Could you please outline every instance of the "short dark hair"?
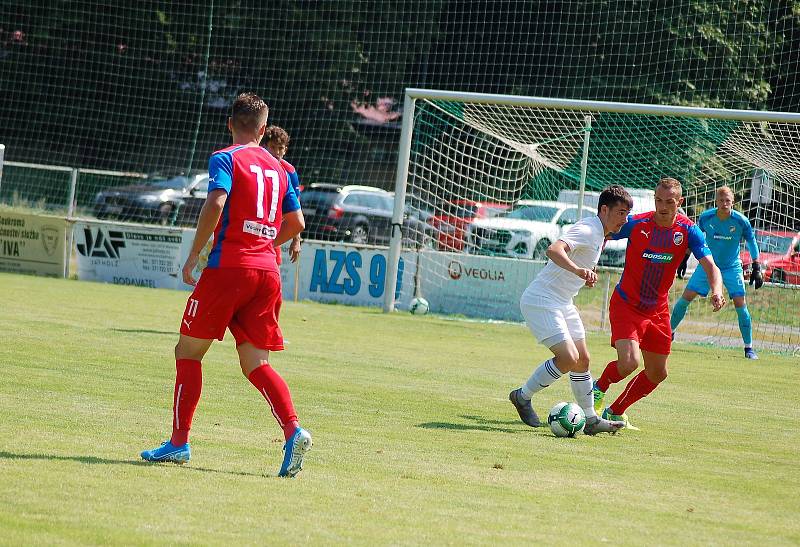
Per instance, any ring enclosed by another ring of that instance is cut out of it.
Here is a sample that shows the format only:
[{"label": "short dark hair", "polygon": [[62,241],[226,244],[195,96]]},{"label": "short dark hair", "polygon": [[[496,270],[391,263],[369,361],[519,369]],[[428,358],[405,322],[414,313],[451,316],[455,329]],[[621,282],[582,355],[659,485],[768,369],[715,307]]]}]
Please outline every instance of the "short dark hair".
[{"label": "short dark hair", "polygon": [[627,205],[628,209],[633,209],[633,199],[625,188],[619,185],[610,185],[602,191],[598,200],[598,212],[603,205],[605,205],[610,209],[618,205],[623,204]]},{"label": "short dark hair", "polygon": [[290,139],[289,134],[282,128],[278,126],[273,125],[267,127],[265,132],[264,139],[267,143],[271,142],[275,142],[278,146],[288,146]]},{"label": "short dark hair", "polygon": [[246,92],[239,94],[233,103],[231,117],[233,126],[238,130],[251,131],[257,131],[261,125],[266,123],[268,112],[268,106],[256,93]]}]

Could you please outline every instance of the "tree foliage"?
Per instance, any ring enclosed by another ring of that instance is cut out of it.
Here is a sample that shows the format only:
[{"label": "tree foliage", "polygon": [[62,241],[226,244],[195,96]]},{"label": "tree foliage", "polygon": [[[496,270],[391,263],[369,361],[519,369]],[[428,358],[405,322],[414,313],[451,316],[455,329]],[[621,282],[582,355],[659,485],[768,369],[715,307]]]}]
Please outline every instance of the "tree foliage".
[{"label": "tree foliage", "polygon": [[522,0],[367,0],[295,1],[207,0],[203,2],[144,0],[136,2],[5,0],[0,8],[0,139],[9,145],[9,159],[130,170],[202,167],[209,152],[227,142],[224,124],[231,98],[245,88],[262,94],[271,106],[271,119],[293,134],[292,158],[317,178],[353,179],[354,158],[372,158],[391,166],[397,130],[371,130],[354,114],[353,105],[373,105],[380,96],[400,101],[406,86],[575,98],[796,111],[800,98],[796,55],[800,48],[800,2],[741,0],[690,0],[669,4],[640,0],[544,1]]}]

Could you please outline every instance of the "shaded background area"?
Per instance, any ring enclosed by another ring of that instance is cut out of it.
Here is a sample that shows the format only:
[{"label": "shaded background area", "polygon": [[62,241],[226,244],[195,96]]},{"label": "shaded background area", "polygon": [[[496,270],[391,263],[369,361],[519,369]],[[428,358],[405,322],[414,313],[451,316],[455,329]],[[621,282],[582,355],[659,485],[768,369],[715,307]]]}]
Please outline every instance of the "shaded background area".
[{"label": "shaded background area", "polygon": [[205,168],[208,154],[228,143],[224,123],[232,98],[248,89],[261,94],[271,106],[271,122],[285,127],[293,137],[289,159],[299,166],[305,183],[329,181],[392,187],[405,86],[554,97],[789,111],[798,111],[797,66],[799,8],[788,2],[733,2],[685,0],[664,8],[662,3],[637,1],[428,0],[424,1],[310,0],[259,2],[228,0],[197,2],[140,1],[121,7],[112,2],[7,0],[0,7],[0,142],[7,144],[6,160],[141,172],[171,172]]}]

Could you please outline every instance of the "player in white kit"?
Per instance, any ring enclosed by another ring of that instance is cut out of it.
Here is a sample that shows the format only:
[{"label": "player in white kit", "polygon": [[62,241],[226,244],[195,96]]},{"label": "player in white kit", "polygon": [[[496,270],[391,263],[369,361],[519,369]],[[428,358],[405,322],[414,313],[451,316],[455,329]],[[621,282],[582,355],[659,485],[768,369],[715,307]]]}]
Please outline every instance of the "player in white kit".
[{"label": "player in white kit", "polygon": [[591,435],[603,432],[614,432],[623,427],[625,422],[611,422],[598,417],[594,409],[592,386],[593,381],[589,371],[590,357],[585,339],[585,329],[573,299],[584,285],[591,287],[597,282],[596,267],[607,235],[618,231],[626,221],[633,204],[632,198],[622,186],[612,185],[603,190],[599,198],[597,215],[581,219],[562,233],[557,241],[550,245],[546,254],[550,260],[522,294],[520,301],[521,312],[530,330],[536,339],[551,350],[554,356],[540,364],[526,382],[509,394],[509,399],[517,410],[522,421],[533,428],[542,425],[531,403],[532,396],[569,372],[572,390],[577,403],[586,413],[585,433]]}]

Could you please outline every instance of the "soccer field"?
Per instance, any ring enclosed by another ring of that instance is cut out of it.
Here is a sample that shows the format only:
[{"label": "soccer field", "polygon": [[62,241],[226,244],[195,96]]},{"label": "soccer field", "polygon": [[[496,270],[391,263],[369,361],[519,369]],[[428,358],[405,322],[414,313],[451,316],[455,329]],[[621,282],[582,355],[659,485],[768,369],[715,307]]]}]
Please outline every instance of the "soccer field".
[{"label": "soccer field", "polygon": [[[137,454],[169,437],[174,370],[171,354],[187,293],[0,274],[2,293],[0,364],[0,544],[273,544],[290,542],[324,544],[493,544],[526,541],[550,545],[597,544],[795,544],[800,542],[798,453],[800,426],[797,392],[800,376],[797,358],[762,353],[760,362],[745,361],[739,352],[678,344],[671,360],[671,375],[663,386],[628,412],[642,431],[558,440],[545,428],[534,430],[520,423],[506,396],[547,356],[522,325],[477,323],[312,303],[285,303],[282,320],[288,350],[275,356],[273,365],[290,384],[301,421],[315,437],[303,471],[295,480],[277,479],[283,438],[264,400],[239,372],[231,337],[213,347],[204,363],[204,391],[193,426],[192,461],[184,466],[142,463]],[[560,400],[572,400],[566,377],[533,399],[540,414]],[[606,336],[594,335],[589,339],[596,374],[613,355]]]}]

